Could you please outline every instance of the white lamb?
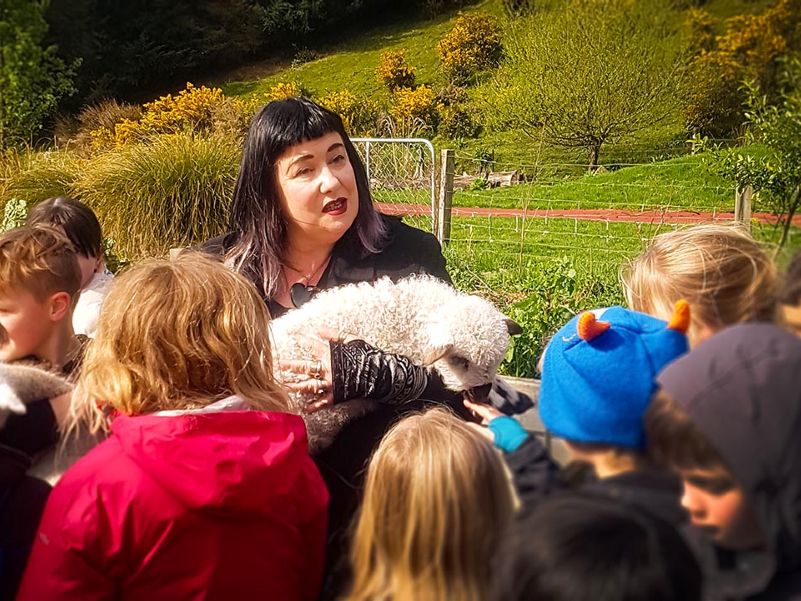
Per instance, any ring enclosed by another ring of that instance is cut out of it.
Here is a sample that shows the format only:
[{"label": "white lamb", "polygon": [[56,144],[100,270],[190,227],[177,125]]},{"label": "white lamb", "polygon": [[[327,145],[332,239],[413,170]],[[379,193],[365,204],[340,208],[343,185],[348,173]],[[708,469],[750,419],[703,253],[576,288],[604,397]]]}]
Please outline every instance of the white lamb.
[{"label": "white lamb", "polygon": [[[462,293],[438,279],[427,275],[416,275],[393,283],[389,278],[331,289],[317,294],[311,301],[273,321],[271,325],[276,373],[284,382],[296,381],[298,375],[279,371],[278,360],[314,360],[309,335],[325,329],[343,338],[359,338],[384,351],[404,355],[438,373],[446,387],[454,391],[485,394],[508,348],[510,333],[519,333],[519,326],[506,317],[489,302],[477,296]],[[305,417],[312,452],[325,448],[344,425],[376,406],[374,401],[359,399],[338,404]],[[301,414],[308,396],[292,393],[293,409]]]}]

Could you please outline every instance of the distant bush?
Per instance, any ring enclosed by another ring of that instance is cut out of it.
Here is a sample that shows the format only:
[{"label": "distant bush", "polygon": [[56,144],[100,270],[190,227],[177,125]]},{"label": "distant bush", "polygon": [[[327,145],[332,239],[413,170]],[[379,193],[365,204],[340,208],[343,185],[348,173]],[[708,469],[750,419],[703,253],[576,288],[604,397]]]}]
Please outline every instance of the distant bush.
[{"label": "distant bush", "polygon": [[319,59],[319,54],[315,51],[309,48],[303,47],[296,52],[290,63],[291,67],[298,67],[304,64]]},{"label": "distant bush", "polygon": [[415,83],[415,77],[414,68],[406,62],[405,50],[395,51],[390,50],[382,53],[379,58],[379,64],[376,70],[377,77],[380,83],[384,86],[391,92],[401,87],[413,88]]},{"label": "distant bush", "polygon": [[453,82],[464,83],[481,71],[498,66],[503,54],[500,29],[495,18],[490,15],[482,13],[469,13],[458,16],[453,27],[437,44],[437,50],[447,77]]},{"label": "distant bush", "polygon": [[399,88],[393,94],[389,111],[391,116],[398,122],[409,124],[414,122],[418,122],[431,133],[435,132],[439,119],[435,92],[429,87],[424,84],[415,89],[407,88]]},{"label": "distant bush", "polygon": [[375,133],[380,110],[379,105],[369,98],[360,97],[347,90],[332,92],[319,99],[320,104],[339,115],[342,119],[346,130],[349,134],[359,136],[369,136]]},{"label": "distant bush", "polygon": [[283,100],[292,97],[308,97],[309,95],[308,91],[304,89],[302,85],[295,81],[288,82],[279,82],[272,86],[269,91],[263,94],[264,104],[277,100]]},{"label": "distant bush", "polygon": [[186,88],[175,95],[168,94],[146,104],[142,108],[106,103],[83,111],[89,124],[97,123],[97,127],[88,131],[94,149],[100,149],[115,145],[119,146],[149,138],[155,135],[181,132],[204,134],[215,132],[240,136],[246,129],[254,110],[251,102],[226,98],[219,88],[196,87],[188,82]]},{"label": "distant bush", "polygon": [[758,15],[738,15],[724,22],[724,33],[711,39],[712,21],[698,11],[690,16],[696,22],[691,24],[696,36],[692,43],[697,53],[691,65],[691,84],[686,93],[685,118],[688,129],[693,133],[717,136],[727,135],[744,121],[744,103],[746,99],[746,90],[743,84],[747,81],[756,83],[770,101],[774,101],[780,93],[778,76],[781,58],[800,48],[801,40],[801,3],[797,0],[780,0],[777,4]]},{"label": "distant bush", "polygon": [[477,111],[469,106],[469,98],[465,89],[454,85],[450,84],[442,88],[438,94],[436,100],[440,119],[438,133],[444,136],[455,140],[474,137],[478,135],[480,129]]},{"label": "distant bush", "polygon": [[715,137],[726,137],[743,123],[743,94],[742,87],[745,73],[742,65],[729,55],[719,52],[703,52],[691,64],[689,85],[685,95],[684,115],[687,128],[692,132]]},{"label": "distant bush", "polygon": [[97,104],[84,107],[78,114],[76,120],[76,133],[69,142],[80,151],[90,150],[99,146],[108,146],[114,142],[114,133],[117,124],[125,120],[132,121],[139,121],[142,116],[142,106],[124,103],[112,99],[102,101]]},{"label": "distant bush", "polygon": [[73,189],[73,193],[97,212],[103,224],[105,233],[115,240],[118,253],[131,259],[164,254],[171,248],[191,245],[224,231],[228,217],[229,202],[238,167],[241,150],[235,138],[213,135],[207,137],[180,133],[155,136],[146,144],[132,144],[101,153],[88,161]]}]

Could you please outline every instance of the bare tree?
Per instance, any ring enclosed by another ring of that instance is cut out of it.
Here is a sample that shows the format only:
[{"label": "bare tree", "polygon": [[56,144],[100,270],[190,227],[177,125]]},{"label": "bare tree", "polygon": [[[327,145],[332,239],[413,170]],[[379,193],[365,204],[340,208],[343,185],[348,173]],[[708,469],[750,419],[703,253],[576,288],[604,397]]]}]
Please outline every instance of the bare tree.
[{"label": "bare tree", "polygon": [[670,10],[650,1],[614,0],[574,0],[562,8],[515,21],[507,35],[507,60],[496,77],[497,89],[491,103],[500,121],[535,138],[543,136],[550,144],[586,150],[590,170],[596,168],[603,144],[617,140],[663,121],[677,105],[680,84],[686,63]]}]

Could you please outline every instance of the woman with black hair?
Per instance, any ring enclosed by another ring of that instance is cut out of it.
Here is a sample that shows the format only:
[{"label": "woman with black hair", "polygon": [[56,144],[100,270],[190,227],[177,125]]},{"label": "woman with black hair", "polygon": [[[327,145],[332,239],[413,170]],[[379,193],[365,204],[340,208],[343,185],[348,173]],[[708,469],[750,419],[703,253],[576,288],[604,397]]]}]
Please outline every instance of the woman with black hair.
[{"label": "woman with black hair", "polygon": [[383,276],[395,278],[422,272],[450,281],[439,244],[433,235],[403,224],[399,219],[379,214],[374,207],[364,166],[337,115],[307,99],[291,98],[269,103],[252,119],[233,196],[229,234],[206,242],[205,249],[224,253],[226,261],[253,281],[268,304],[272,316],[277,317],[308,299],[315,290],[356,282],[371,281]]},{"label": "woman with black hair", "polygon": [[[233,196],[229,234],[207,241],[202,249],[222,256],[230,266],[252,280],[275,318],[308,300],[317,290],[389,276],[393,279],[424,272],[450,282],[439,243],[433,235],[403,224],[400,219],[379,214],[373,204],[365,168],[337,115],[307,99],[293,98],[269,103],[252,119]],[[314,409],[323,408],[326,404],[346,400],[333,398],[333,378],[348,378],[350,397],[379,398],[393,388],[388,380],[398,375],[416,373],[414,386],[393,387],[407,391],[403,398],[392,398],[382,408],[344,427],[332,444],[314,457],[330,491],[328,568],[346,561],[345,533],[358,504],[366,461],[386,430],[402,413],[421,407],[420,395],[448,402],[462,412],[461,400],[447,393],[440,383],[421,376],[422,368],[414,368],[407,358],[388,354],[363,344],[335,343],[321,345],[320,363],[299,367],[308,376],[309,393],[319,393]],[[325,594],[334,596],[342,583],[329,581]],[[398,362],[406,362],[405,369],[396,369]]]}]

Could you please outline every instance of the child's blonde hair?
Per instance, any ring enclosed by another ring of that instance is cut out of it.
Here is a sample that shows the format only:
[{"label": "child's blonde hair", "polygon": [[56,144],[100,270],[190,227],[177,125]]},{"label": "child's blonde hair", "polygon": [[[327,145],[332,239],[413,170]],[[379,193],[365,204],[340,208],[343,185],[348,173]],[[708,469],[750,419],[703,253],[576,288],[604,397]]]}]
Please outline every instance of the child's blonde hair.
[{"label": "child's blonde hair", "polygon": [[733,225],[704,224],[657,235],[646,251],[630,262],[621,277],[628,304],[632,309],[669,320],[676,300],[686,299],[691,307],[692,324],[688,335],[693,345],[698,342],[698,331],[704,327],[714,331],[728,325],[753,320],[771,320],[775,318],[778,280],[776,268],[767,253],[743,228]]},{"label": "child's blonde hair", "polygon": [[81,283],[81,275],[74,247],[62,231],[52,226],[40,224],[13,229],[0,236],[0,291],[6,292],[13,289],[28,291],[38,302],[44,302],[47,297],[58,292],[65,292],[75,299]]},{"label": "child's blonde hair", "polygon": [[478,601],[487,598],[489,583],[489,568],[498,537],[514,515],[516,498],[502,458],[489,442],[456,417],[441,408],[405,418],[387,433],[370,461],[362,506],[355,531],[352,553],[354,580],[348,601],[390,601],[413,598],[417,601],[439,601],[443,600]]},{"label": "child's blonde hair", "polygon": [[160,411],[202,407],[232,395],[239,395],[255,408],[284,411],[289,399],[273,378],[267,309],[252,284],[217,261],[196,253],[185,253],[173,261],[149,260],[127,270],[115,280],[105,300],[98,322],[96,337],[87,352],[73,402],[72,427],[87,419],[93,432],[105,428],[104,409],[111,408],[125,415],[138,415]]}]

